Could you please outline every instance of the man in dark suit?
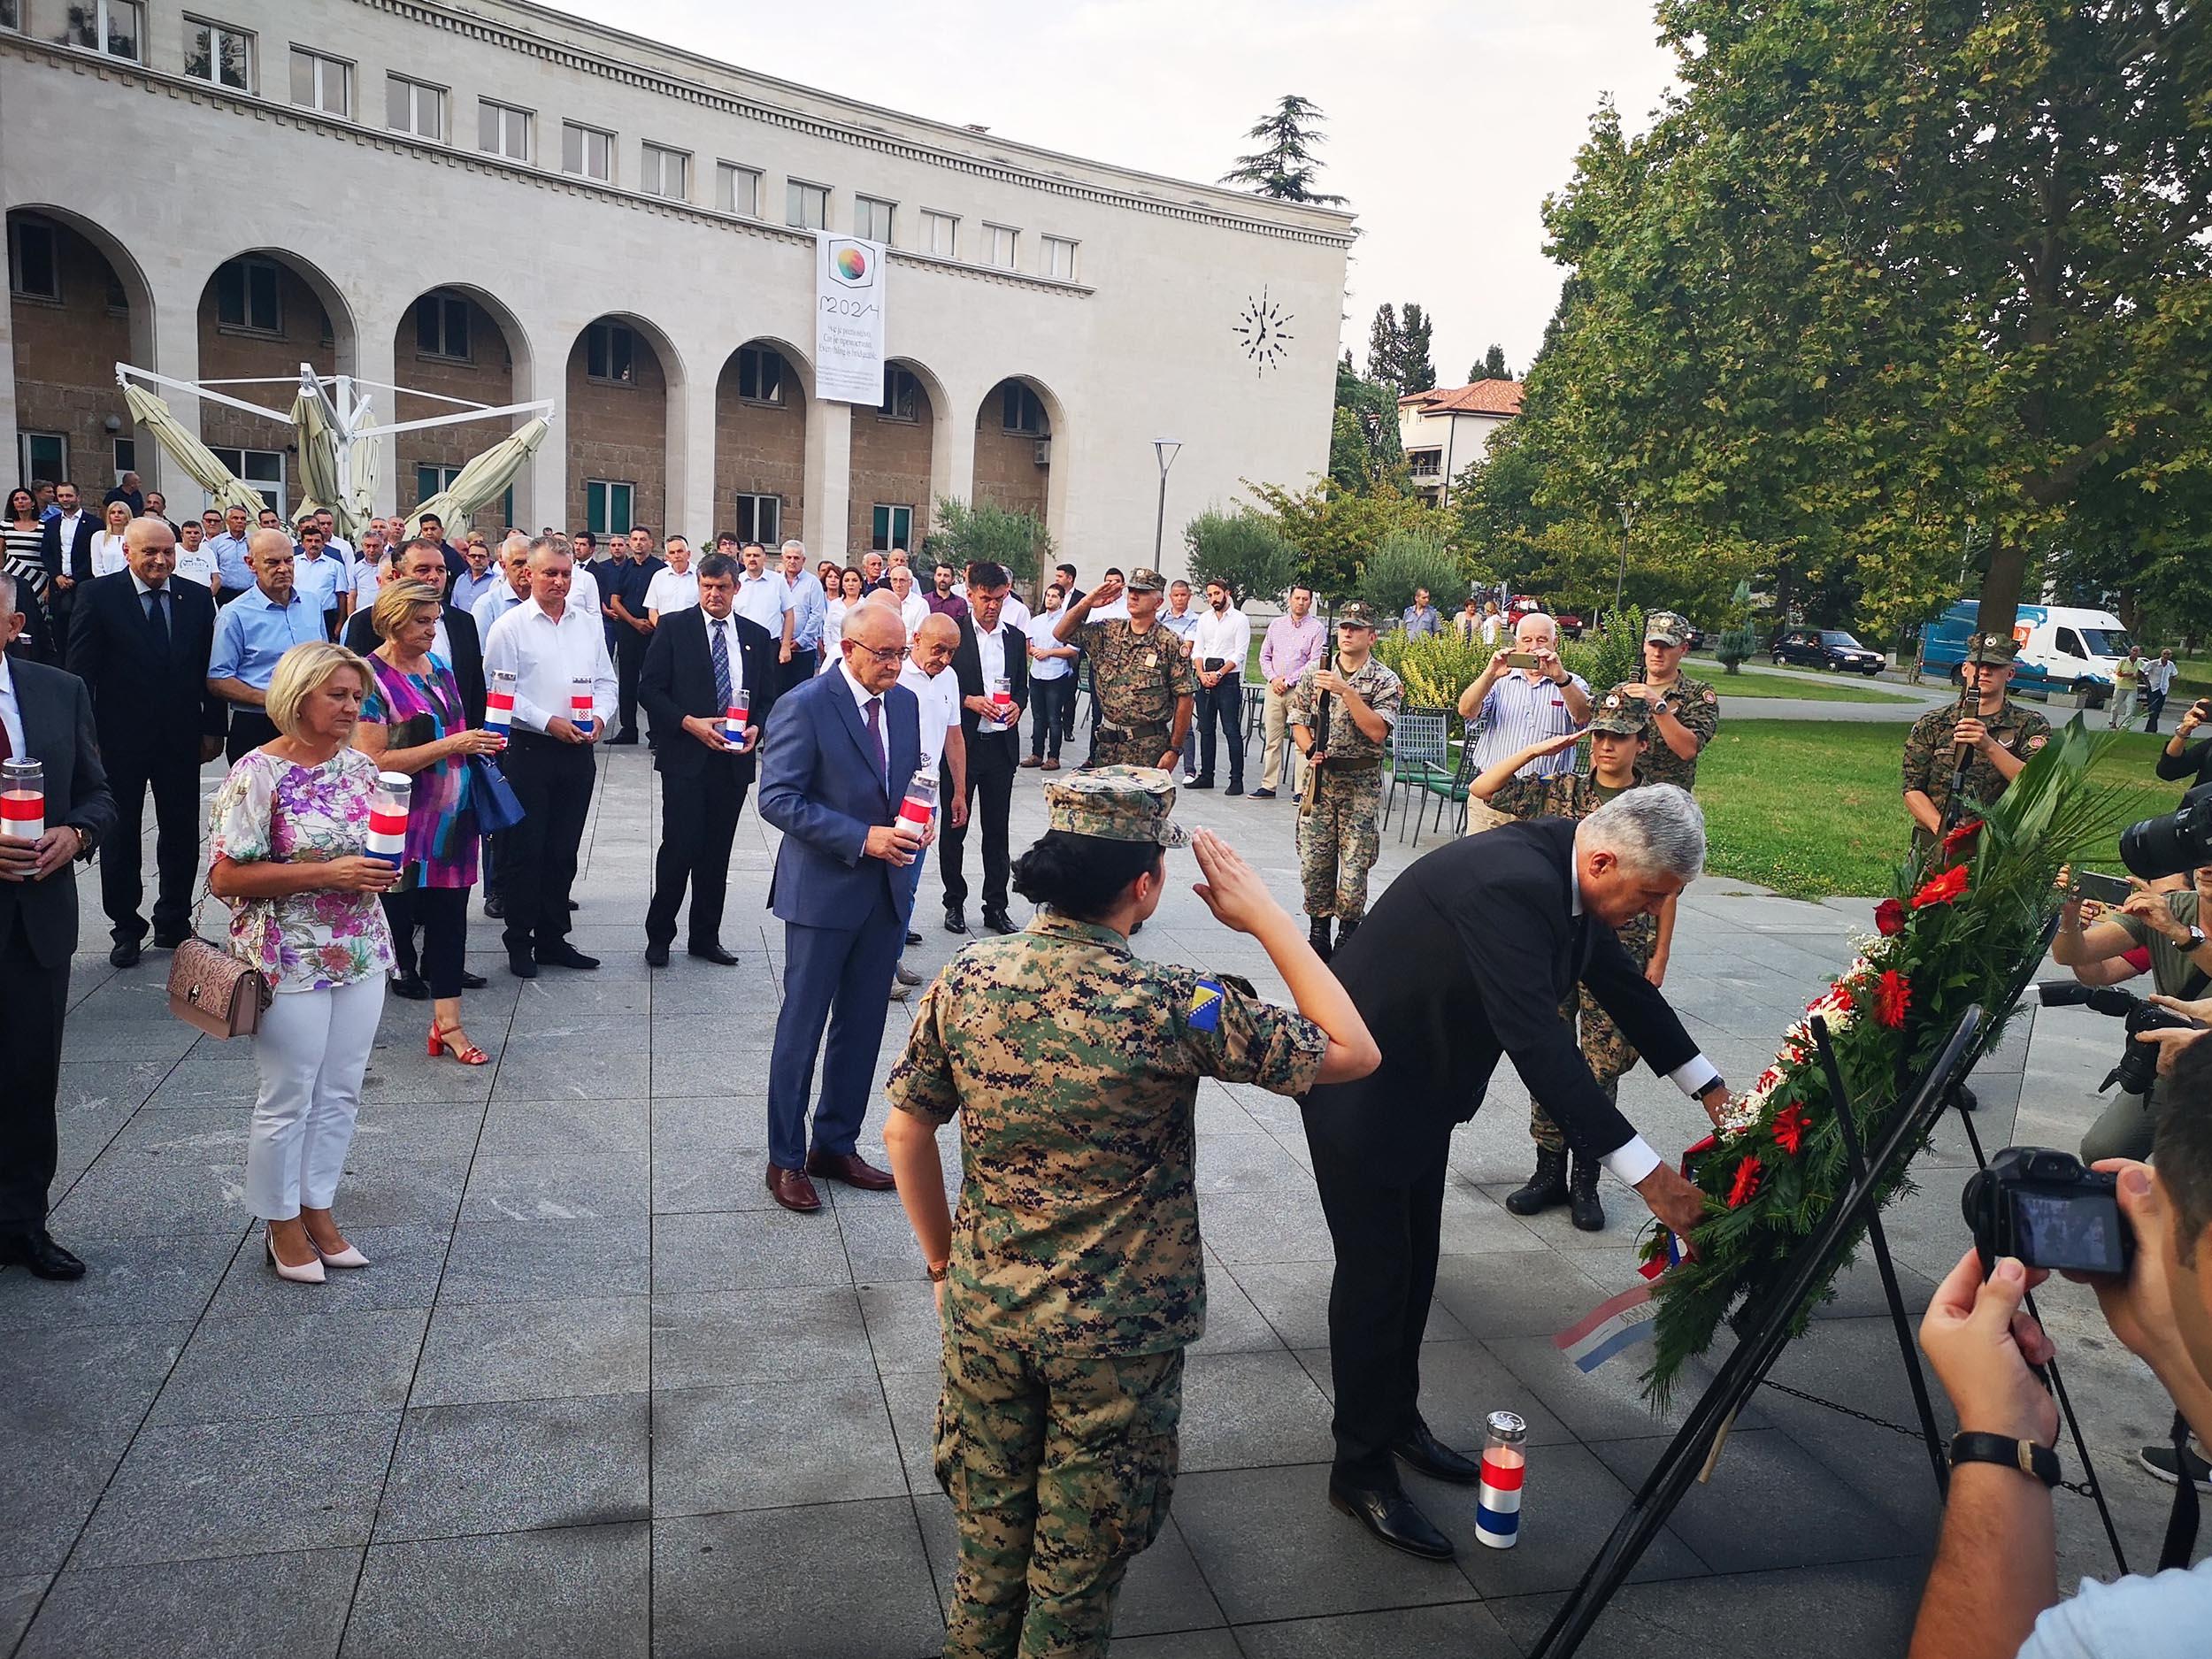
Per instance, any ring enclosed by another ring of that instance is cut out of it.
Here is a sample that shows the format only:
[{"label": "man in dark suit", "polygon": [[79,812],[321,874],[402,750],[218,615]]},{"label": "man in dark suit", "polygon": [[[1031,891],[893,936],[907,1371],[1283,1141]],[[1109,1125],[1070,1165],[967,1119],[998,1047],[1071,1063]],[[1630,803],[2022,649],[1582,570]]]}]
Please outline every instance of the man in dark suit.
[{"label": "man in dark suit", "polygon": [[1578,1151],[1634,1186],[1661,1221],[1685,1233],[1703,1215],[1699,1191],[1655,1153],[1597,1086],[1560,1006],[1578,981],[1588,988],[1647,1063],[1717,1113],[1726,1086],[1612,932],[1642,911],[1655,912],[1703,867],[1703,817],[1686,791],[1666,785],[1625,793],[1578,823],[1555,818],[1510,825],[1445,845],[1401,873],[1332,963],[1382,1050],[1382,1066],[1359,1081],[1317,1087],[1302,1101],[1316,1181],[1338,1258],[1329,1308],[1336,1448],[1330,1501],[1391,1546],[1429,1558],[1449,1557],[1454,1546],[1405,1495],[1393,1457],[1438,1479],[1472,1484],[1479,1467],[1432,1436],[1418,1410],[1418,1357],[1435,1279],[1450,1133],[1478,1108],[1502,1054]]},{"label": "man in dark suit", "polygon": [[72,862],[86,859],[113,827],[116,810],[101,762],[90,699],[82,682],[57,668],[9,660],[4,650],[24,622],[14,579],[0,574],[0,758],[35,759],[43,766],[45,832],[35,841],[0,835],[0,1266],[20,1264],[42,1279],[81,1278],[85,1264],[54,1241],[45,1228],[50,1187],[58,1163],[56,1100],[71,960],[78,933],[78,903]]},{"label": "man in dark suit", "polygon": [[77,585],[92,580],[91,549],[94,538],[101,527],[98,516],[84,509],[75,485],[65,481],[56,486],[56,516],[44,521],[40,554],[48,574],[46,609],[50,618],[48,643],[58,662],[65,651]]},{"label": "man in dark suit", "polygon": [[[485,705],[486,687],[481,642],[473,617],[452,605],[447,596],[448,572],[442,545],[433,536],[417,536],[402,549],[396,565],[398,578],[424,583],[440,594],[442,607],[438,637],[432,649],[451,664],[472,725],[481,725]],[[373,628],[373,605],[357,611],[345,626],[342,643],[364,657],[374,651],[382,641]]]},{"label": "man in dark suit", "polygon": [[111,926],[111,964],[125,969],[138,962],[149,925],[139,910],[143,896],[141,827],[146,796],[151,791],[156,818],[157,887],[150,928],[155,949],[172,949],[187,937],[201,825],[199,769],[223,751],[228,710],[204,680],[216,621],[216,606],[206,588],[173,578],[175,536],[162,520],[133,518],[123,535],[128,570],[96,579],[81,588],[73,611],[67,660],[88,691],[118,822],[100,856],[102,902]]},{"label": "man in dark suit", "polygon": [[[777,683],[776,643],[760,626],[733,612],[738,567],[726,555],[713,552],[698,561],[699,605],[664,614],[649,639],[638,687],[654,733],[655,769],[661,773],[664,828],[646,923],[648,964],[666,965],[687,886],[691,894],[687,955],[726,966],[739,960],[718,940],[733,841]],[[748,698],[747,733],[741,747],[724,737],[726,712],[741,692]]]},{"label": "man in dark suit", "polygon": [[[1002,936],[1017,931],[1009,915],[1009,818],[1012,785],[1021,760],[1019,718],[1028,702],[1027,637],[1021,630],[1002,624],[1002,611],[1011,586],[1009,572],[996,563],[980,562],[969,568],[966,593],[968,614],[959,620],[960,637],[950,666],[958,681],[970,812],[965,822],[947,816],[941,856],[947,932],[967,933],[964,907],[968,887],[962,863],[968,825],[979,818],[984,872],[982,918],[986,926]],[[992,693],[1002,685],[1011,700],[995,714]],[[945,799],[950,800],[953,784],[949,765],[941,781]]]},{"label": "man in dark suit", "polygon": [[[894,1179],[860,1158],[856,1148],[913,895],[902,869],[928,838],[899,820],[897,811],[920,757],[918,698],[897,680],[907,647],[905,627],[895,608],[869,603],[844,619],[841,664],[783,696],[765,733],[759,799],[760,815],[784,833],[770,889],[770,907],[786,924],[786,980],[771,1059],[766,1184],[778,1203],[803,1214],[821,1208],[810,1175],[837,1179],[865,1191],[890,1190]],[[807,1104],[826,1021],[829,1038],[810,1155],[807,1150]]]}]

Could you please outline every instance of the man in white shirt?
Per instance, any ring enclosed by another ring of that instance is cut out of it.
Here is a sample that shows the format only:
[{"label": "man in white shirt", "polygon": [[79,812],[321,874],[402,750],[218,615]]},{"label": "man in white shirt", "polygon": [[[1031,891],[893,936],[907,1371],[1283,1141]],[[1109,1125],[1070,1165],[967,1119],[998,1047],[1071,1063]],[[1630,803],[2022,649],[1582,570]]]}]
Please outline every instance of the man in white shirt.
[{"label": "man in white shirt", "polygon": [[187,519],[177,529],[178,542],[176,550],[173,574],[208,588],[212,595],[219,589],[219,572],[214,552],[205,545],[202,523],[196,519]]},{"label": "man in white shirt", "polygon": [[1045,611],[1033,617],[1022,630],[1027,638],[1033,718],[1031,751],[1022,766],[1057,771],[1061,744],[1071,727],[1075,664],[1079,650],[1057,640],[1053,630],[1065,611],[1065,595],[1057,580],[1044,589]]},{"label": "man in white shirt", "polygon": [[505,835],[501,882],[510,972],[520,979],[534,979],[541,964],[588,971],[600,964],[569,943],[570,898],[595,776],[592,748],[604,737],[617,705],[617,684],[599,617],[568,604],[572,560],[547,536],[528,543],[529,596],[493,624],[484,650],[487,675],[502,669],[516,676],[513,724],[502,765],[526,811],[523,819]]},{"label": "man in white shirt", "polygon": [[[1193,591],[1189,581],[1177,578],[1169,587],[1166,603],[1156,615],[1158,623],[1177,636],[1186,657],[1191,657],[1193,642],[1201,613],[1192,607]],[[1181,749],[1181,782],[1187,786],[1194,781],[1197,774],[1198,724],[1194,719],[1186,733]]]},{"label": "man in white shirt", "polygon": [[782,579],[780,570],[770,571],[764,545],[755,542],[741,549],[742,572],[739,580],[735,603],[737,611],[764,629],[777,644],[779,658],[793,641],[795,608],[792,589]]},{"label": "man in white shirt", "polygon": [[[353,612],[357,614],[373,608],[377,592],[388,572],[385,566],[388,549],[381,519],[373,519],[364,533],[359,557],[356,561],[353,581]],[[472,603],[459,605],[463,610],[472,610]],[[453,603],[460,603],[456,595]]]},{"label": "man in white shirt", "polygon": [[686,537],[672,534],[664,541],[665,568],[655,573],[648,588],[645,600],[649,623],[657,627],[662,613],[695,606],[699,603],[697,576],[691,569],[691,552]]},{"label": "man in white shirt", "polygon": [[334,513],[329,508],[319,508],[315,514],[316,521],[323,532],[326,551],[339,559],[349,576],[357,557],[355,547],[349,541],[337,534]]},{"label": "man in white shirt", "polygon": [[910,567],[903,564],[894,564],[889,570],[890,594],[895,601],[910,642],[914,639],[922,621],[932,613],[924,596],[917,590]]},{"label": "man in white shirt", "polygon": [[1242,795],[1244,704],[1240,676],[1250,644],[1249,620],[1233,604],[1226,584],[1218,580],[1207,583],[1208,611],[1202,613],[1192,638],[1192,653],[1198,682],[1196,717],[1202,733],[1200,776],[1189,787],[1200,789],[1214,787],[1217,727],[1227,735],[1231,777],[1225,795]]},{"label": "man in white shirt", "polygon": [[2154,733],[2169,692],[2178,672],[2171,649],[2162,649],[2158,659],[2144,665],[2143,680],[2147,732]]},{"label": "man in white shirt", "polygon": [[[462,549],[468,572],[454,580],[451,589],[451,601],[457,608],[472,612],[476,601],[503,585],[503,573],[494,560],[489,544],[472,539]],[[583,581],[590,577],[581,562],[576,560],[572,550],[572,571],[571,601],[595,613],[600,610],[596,603],[587,603],[579,590]],[[368,538],[365,536],[365,554]]]},{"label": "man in white shirt", "polygon": [[[951,617],[931,614],[915,634],[910,658],[902,667],[899,682],[914,691],[919,703],[921,769],[936,770],[951,780],[941,795],[938,810],[956,825],[964,824],[967,813],[966,766],[957,677],[949,668],[959,641],[959,626]],[[890,999],[904,1002],[911,987],[921,983],[924,977],[907,967],[902,957],[895,972]],[[910,894],[917,892],[928,849],[925,846],[906,868]]]}]

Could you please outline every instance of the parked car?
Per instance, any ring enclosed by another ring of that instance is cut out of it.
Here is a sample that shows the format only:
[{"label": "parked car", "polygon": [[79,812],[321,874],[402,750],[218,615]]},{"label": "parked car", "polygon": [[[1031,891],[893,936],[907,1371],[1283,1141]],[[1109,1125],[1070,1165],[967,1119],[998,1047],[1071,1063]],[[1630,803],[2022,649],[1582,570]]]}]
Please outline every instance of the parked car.
[{"label": "parked car", "polygon": [[1523,594],[1509,595],[1503,609],[1503,614],[1509,626],[1515,626],[1523,616],[1545,611],[1545,605],[1542,600],[1533,595]]},{"label": "parked car", "polygon": [[[2120,619],[2108,612],[2085,608],[2022,603],[2017,608],[2012,634],[2019,645],[2012,681],[2014,690],[2047,695],[2052,691],[2077,693],[2089,707],[2103,707],[2117,683],[2117,669],[2132,645]],[[1923,672],[1945,674],[1958,683],[1966,642],[1978,627],[1978,601],[1956,603],[1923,629]]]},{"label": "parked car", "polygon": [[1555,617],[1563,637],[1571,640],[1578,640],[1581,638],[1585,630],[1584,620],[1579,614],[1572,612],[1561,612]]},{"label": "parked car", "polygon": [[1860,672],[1870,677],[1878,674],[1886,664],[1882,654],[1861,644],[1850,633],[1837,629],[1787,628],[1777,634],[1771,648],[1771,660],[1778,667],[1786,663],[1824,669]]}]

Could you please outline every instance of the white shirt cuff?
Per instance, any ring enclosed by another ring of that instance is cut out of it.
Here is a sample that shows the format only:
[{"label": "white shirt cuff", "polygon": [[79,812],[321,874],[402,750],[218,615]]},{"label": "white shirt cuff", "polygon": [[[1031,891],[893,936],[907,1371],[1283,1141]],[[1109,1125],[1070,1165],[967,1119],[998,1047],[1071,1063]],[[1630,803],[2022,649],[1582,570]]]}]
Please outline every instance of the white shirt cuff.
[{"label": "white shirt cuff", "polygon": [[1670,1079],[1687,1096],[1695,1098],[1722,1077],[1717,1069],[1701,1052],[1669,1074]]},{"label": "white shirt cuff", "polygon": [[1641,1136],[1638,1135],[1601,1159],[1604,1167],[1624,1183],[1633,1187],[1647,1177],[1662,1163],[1659,1156]]}]

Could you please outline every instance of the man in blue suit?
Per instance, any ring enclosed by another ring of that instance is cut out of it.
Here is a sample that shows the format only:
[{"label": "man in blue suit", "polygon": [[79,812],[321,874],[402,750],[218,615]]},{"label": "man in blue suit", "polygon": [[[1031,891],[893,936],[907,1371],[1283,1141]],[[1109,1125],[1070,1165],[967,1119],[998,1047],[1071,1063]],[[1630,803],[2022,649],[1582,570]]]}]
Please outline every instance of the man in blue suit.
[{"label": "man in blue suit", "polygon": [[[841,664],[780,697],[766,729],[758,792],[760,815],[784,833],[768,902],[787,929],[785,984],[771,1061],[766,1186],[779,1204],[804,1214],[822,1207],[810,1176],[838,1179],[864,1191],[889,1191],[894,1178],[861,1159],[856,1149],[887,1013],[888,989],[906,933],[914,895],[902,872],[928,840],[897,820],[897,810],[920,760],[918,698],[897,681],[908,652],[906,629],[896,608],[870,603],[856,608],[844,621]],[[826,1021],[829,1048],[808,1153],[807,1107]]]}]

